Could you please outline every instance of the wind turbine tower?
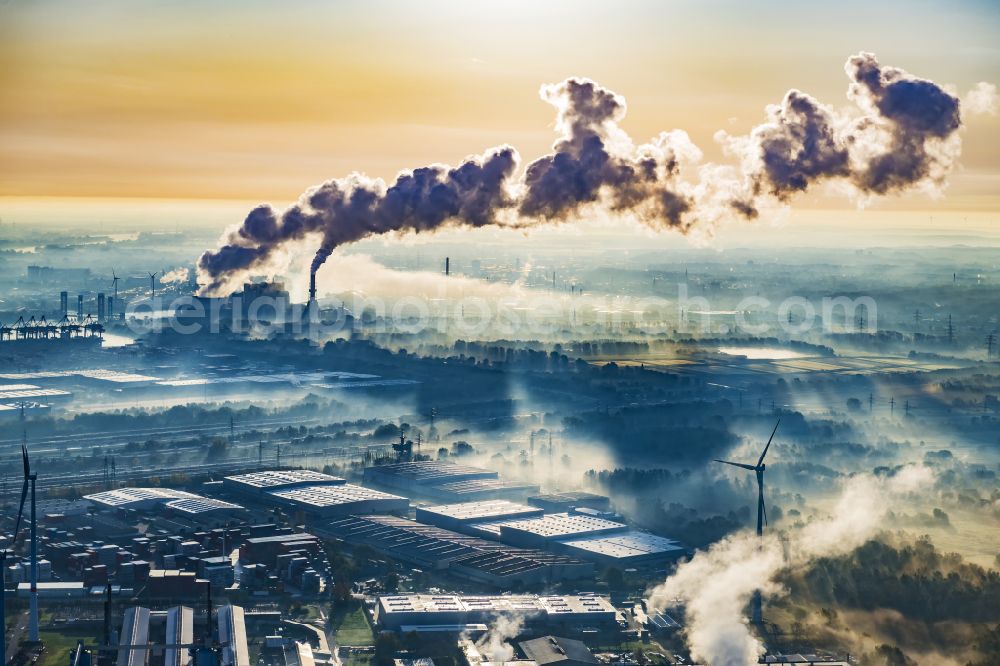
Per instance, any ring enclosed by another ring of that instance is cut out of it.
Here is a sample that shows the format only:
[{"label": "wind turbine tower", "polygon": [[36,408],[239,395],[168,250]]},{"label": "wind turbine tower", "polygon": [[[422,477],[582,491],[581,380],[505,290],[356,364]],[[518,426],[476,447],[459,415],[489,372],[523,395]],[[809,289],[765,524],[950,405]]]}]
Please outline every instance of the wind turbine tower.
[{"label": "wind turbine tower", "polygon": [[30,530],[30,585],[29,608],[29,641],[37,643],[39,639],[39,618],[37,585],[38,581],[37,525],[36,504],[36,486],[37,474],[31,471],[26,445],[22,444],[23,467],[26,483],[30,483],[31,505]]},{"label": "wind turbine tower", "polygon": [[27,455],[26,449],[22,446],[22,454],[25,470],[20,502],[16,520],[14,533],[9,547],[0,551],[0,663],[6,664],[6,637],[7,633],[5,609],[5,595],[3,591],[5,587],[6,560],[9,555],[13,555],[19,532],[29,485]]},{"label": "wind turbine tower", "polygon": [[[766,467],[764,460],[780,422],[780,418],[774,428],[761,455],[758,460],[756,465],[752,465],[717,459],[715,461],[755,472],[758,489],[758,498],[756,532],[759,539],[763,538],[763,526],[767,523],[764,496],[764,474]],[[752,602],[752,622],[757,625],[762,625],[762,601],[761,594],[758,589],[754,594]]]}]

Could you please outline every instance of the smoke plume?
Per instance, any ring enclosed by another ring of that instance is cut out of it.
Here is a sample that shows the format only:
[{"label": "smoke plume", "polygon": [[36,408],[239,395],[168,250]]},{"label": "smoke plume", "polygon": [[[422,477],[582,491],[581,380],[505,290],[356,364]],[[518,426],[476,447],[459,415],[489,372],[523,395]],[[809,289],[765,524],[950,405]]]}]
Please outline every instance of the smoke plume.
[{"label": "smoke plume", "polygon": [[[767,207],[782,204],[824,182],[836,183],[860,200],[912,189],[940,190],[960,151],[960,100],[935,83],[880,64],[871,53],[860,53],[847,60],[849,110],[839,111],[798,90],[790,90],[779,104],[766,108],[766,121],[743,136],[716,135],[728,153],[738,158],[736,165],[700,164],[702,153],[682,130],[668,131],[637,147],[620,126],[627,109],[623,98],[593,81],[576,77],[540,89],[541,98],[555,107],[558,138],[549,153],[518,169],[519,154],[510,146],[499,146],[454,166],[431,165],[400,173],[391,185],[356,173],[308,189],[294,205],[281,212],[265,204],[252,209],[240,226],[227,232],[218,249],[203,253],[197,265],[203,294],[231,292],[252,270],[265,270],[290,242],[315,239],[320,243],[309,270],[316,272],[337,247],[372,236],[395,232],[428,232],[447,226],[479,227],[497,225],[518,228],[571,220],[592,208],[612,216],[630,216],[657,230],[671,229],[686,233],[730,219],[754,219]],[[996,88],[982,82],[966,97],[973,112],[988,112],[996,106]]]},{"label": "smoke plume", "polygon": [[899,501],[933,484],[931,468],[909,465],[887,479],[864,474],[849,480],[829,517],[791,528],[779,534],[767,533],[762,540],[749,531],[734,534],[695,554],[691,560],[680,565],[675,574],[651,591],[649,601],[653,608],[664,609],[679,603],[684,605],[686,621],[685,634],[692,657],[713,666],[741,666],[757,663],[764,649],[752,632],[747,619],[747,607],[755,590],[760,589],[765,598],[780,592],[777,576],[782,570],[806,566],[817,558],[850,552],[876,534],[887,511]]}]

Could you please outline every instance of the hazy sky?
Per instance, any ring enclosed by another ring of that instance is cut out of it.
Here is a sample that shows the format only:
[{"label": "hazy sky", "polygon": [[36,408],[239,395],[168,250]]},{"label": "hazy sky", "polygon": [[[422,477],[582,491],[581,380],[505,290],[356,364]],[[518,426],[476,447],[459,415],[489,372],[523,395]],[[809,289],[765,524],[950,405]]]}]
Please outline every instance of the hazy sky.
[{"label": "hazy sky", "polygon": [[[717,129],[741,134],[763,119],[763,107],[796,86],[834,105],[846,105],[844,59],[862,49],[876,52],[882,62],[966,91],[978,80],[1000,83],[1000,2],[595,2],[542,0],[491,2],[188,2],[184,1],[60,2],[6,0],[0,8],[0,197],[193,198],[288,202],[309,185],[356,170],[388,179],[401,169],[436,161],[450,163],[504,141],[515,146],[526,161],[546,151],[553,139],[553,110],[538,98],[538,85],[574,75],[589,76],[626,97],[630,109],[623,126],[639,142],[667,128],[685,128],[710,159],[721,159],[711,137]],[[1000,211],[1000,117],[971,118],[966,129],[962,172],[955,175],[947,199],[936,203],[919,196],[895,206],[931,210]],[[814,199],[807,206],[851,206]]]}]

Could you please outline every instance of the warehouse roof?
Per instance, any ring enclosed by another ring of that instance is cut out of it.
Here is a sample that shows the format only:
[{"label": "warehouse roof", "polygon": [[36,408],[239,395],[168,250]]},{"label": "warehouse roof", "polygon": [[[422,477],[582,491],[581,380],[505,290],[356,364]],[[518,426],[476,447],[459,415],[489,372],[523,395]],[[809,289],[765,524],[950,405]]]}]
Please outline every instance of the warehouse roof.
[{"label": "warehouse roof", "polygon": [[476,478],[459,480],[437,484],[434,489],[457,496],[471,496],[501,492],[509,493],[516,492],[530,493],[538,491],[538,485],[517,482],[505,481],[496,478]]},{"label": "warehouse roof", "polygon": [[187,514],[201,514],[214,511],[236,511],[243,510],[242,506],[216,499],[196,497],[197,498],[185,498],[173,500],[166,503],[165,506],[175,511]]},{"label": "warehouse roof", "polygon": [[419,511],[459,521],[476,521],[500,518],[515,518],[525,516],[538,516],[542,514],[542,509],[502,499],[500,500],[488,500],[423,507]]},{"label": "warehouse roof", "polygon": [[501,534],[507,529],[527,533],[548,539],[568,538],[578,535],[623,531],[627,529],[626,524],[585,515],[569,514],[551,514],[540,517],[521,520],[507,521],[501,524]]},{"label": "warehouse roof", "polygon": [[406,498],[353,484],[334,485],[314,485],[271,491],[269,495],[288,501],[315,507],[328,507],[373,500],[394,500],[407,501]]},{"label": "warehouse roof", "polygon": [[336,485],[346,483],[345,479],[310,470],[270,470],[225,477],[225,481],[254,489],[278,489],[304,485],[318,486],[323,485]]},{"label": "warehouse roof", "polygon": [[121,488],[83,496],[89,501],[111,507],[127,507],[147,502],[166,502],[177,499],[204,499],[197,495],[184,491],[166,488]]},{"label": "warehouse roof", "polygon": [[458,480],[464,478],[495,478],[499,476],[497,472],[443,461],[417,461],[366,468],[365,473],[404,478],[419,484],[437,485],[452,480]]},{"label": "warehouse roof", "polygon": [[671,553],[680,554],[684,549],[677,541],[640,531],[631,530],[622,534],[603,535],[569,539],[562,542],[564,546],[600,555],[621,559]]},{"label": "warehouse roof", "polygon": [[539,614],[558,614],[579,613],[587,614],[616,613],[615,609],[606,598],[597,596],[539,596],[535,595],[471,596],[437,595],[393,595],[379,597],[381,611],[390,613],[407,612],[444,613],[467,612],[506,613],[526,615]]},{"label": "warehouse roof", "polygon": [[575,640],[552,636],[547,636],[535,639],[521,642],[518,644],[527,657],[541,666],[568,662],[597,664],[601,663],[586,646],[583,642]]},{"label": "warehouse roof", "polygon": [[498,548],[499,544],[481,539],[463,535],[437,527],[421,524],[411,520],[389,516],[378,515],[364,517],[354,516],[332,521],[323,529],[350,543],[361,543],[404,560],[431,564],[445,562],[464,556]]}]

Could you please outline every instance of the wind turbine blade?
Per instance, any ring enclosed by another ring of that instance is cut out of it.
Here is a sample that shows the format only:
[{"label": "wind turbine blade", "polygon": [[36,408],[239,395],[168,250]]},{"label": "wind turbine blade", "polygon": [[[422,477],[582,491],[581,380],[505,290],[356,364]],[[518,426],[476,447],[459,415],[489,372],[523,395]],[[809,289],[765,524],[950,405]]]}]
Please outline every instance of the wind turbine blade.
[{"label": "wind turbine blade", "polygon": [[28,454],[26,447],[23,443],[22,445],[22,454],[23,470],[24,478],[27,480],[30,475],[30,466]]},{"label": "wind turbine blade", "polygon": [[24,507],[28,493],[29,483],[27,476],[23,482],[20,503],[15,525],[15,530],[13,534],[13,538],[11,544],[11,548],[13,548],[17,538],[22,520]]},{"label": "wind turbine blade", "polygon": [[757,464],[758,468],[763,462],[767,452],[775,434],[777,429],[780,424],[780,418],[775,426],[759,459]]},{"label": "wind turbine blade", "polygon": [[755,471],[755,467],[747,464],[733,462],[719,459],[716,459],[713,461],[726,464],[734,466],[751,471]]}]

